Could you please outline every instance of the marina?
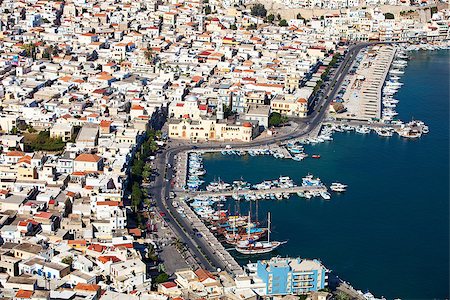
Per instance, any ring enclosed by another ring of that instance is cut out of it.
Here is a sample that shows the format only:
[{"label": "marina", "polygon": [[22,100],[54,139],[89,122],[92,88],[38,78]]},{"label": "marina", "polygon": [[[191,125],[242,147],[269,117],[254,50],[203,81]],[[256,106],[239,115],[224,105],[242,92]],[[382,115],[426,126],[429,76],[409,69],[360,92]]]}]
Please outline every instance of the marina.
[{"label": "marina", "polygon": [[[303,163],[297,165],[306,171],[316,170],[314,159],[304,159],[316,157],[321,161],[320,173],[325,172],[324,165],[330,168],[331,160],[329,151],[323,151],[331,146],[330,141],[341,141],[345,132],[352,132],[353,140],[357,141],[376,134],[381,137],[380,142],[397,143],[399,139],[415,139],[430,132],[427,125],[420,121],[402,122],[394,118],[390,120],[328,120],[322,124],[313,136],[291,140],[285,143],[258,147],[235,147],[227,146],[222,149],[202,150],[194,150],[179,155],[177,162],[181,177],[197,181],[197,187],[193,189],[186,188],[186,184],[181,184],[182,179],[177,177],[175,183],[181,199],[179,213],[186,219],[196,215],[199,234],[208,236],[214,249],[223,243],[232,245],[232,248],[224,247],[213,251],[238,252],[233,255],[241,265],[243,262],[241,255],[247,256],[246,251],[235,251],[239,240],[245,243],[251,238],[253,245],[258,241],[264,241],[267,236],[268,228],[262,227],[255,221],[244,215],[231,213],[229,206],[240,202],[251,210],[251,206],[260,202],[261,213],[273,211],[274,206],[281,205],[283,199],[289,199],[289,205],[310,207],[322,202],[297,201],[298,197],[309,199],[308,192],[312,193],[324,200],[328,200],[336,197],[343,207],[350,208],[341,201],[349,201],[346,193],[349,182],[352,186],[350,200],[359,196],[361,200],[367,198],[367,193],[354,192],[353,185],[360,184],[359,191],[365,185],[354,178],[342,176],[346,183],[337,182],[328,175],[324,176],[331,186],[296,186],[280,187],[268,185],[265,189],[263,184],[268,179],[260,177],[267,173],[258,174],[243,172],[234,172],[233,169],[241,170],[245,165],[259,161],[270,170],[291,176],[297,173],[288,166],[297,159]],[[280,234],[280,226],[286,218],[295,218],[284,211],[281,218],[279,209],[275,209],[273,222],[277,229],[276,238],[281,240],[280,244],[274,244],[273,251],[295,255],[295,247],[283,241],[291,239],[290,235]],[[229,175],[217,171],[217,167],[210,167],[212,157],[227,162],[224,169],[230,171]],[[393,98],[388,101],[380,101],[384,107],[388,106],[392,109],[400,102]],[[401,74],[388,74],[387,79],[398,82]],[[262,242],[256,247],[262,251],[258,255],[265,255]],[[241,178],[254,178],[255,176],[260,179],[253,179],[250,184]],[[228,224],[229,228],[225,232],[219,224]],[[332,201],[322,201],[337,209]],[[189,163],[190,154],[194,157],[194,164]],[[373,191],[373,187],[366,186],[365,190]],[[240,226],[229,226],[236,222]],[[254,171],[258,167],[248,167]],[[398,92],[402,85],[398,83]],[[338,159],[334,153],[332,159]],[[352,282],[359,282],[353,277]],[[354,201],[350,201],[354,205],[358,206]],[[400,64],[392,65],[398,68]],[[278,168],[283,165],[283,171]],[[377,188],[375,195],[380,192]],[[353,160],[349,165],[354,165]]]},{"label": "marina", "polygon": [[[275,254],[283,256],[296,255],[311,256],[317,254],[344,278],[356,286],[363,288],[382,277],[392,282],[396,278],[406,278],[395,287],[387,282],[371,289],[374,293],[391,298],[432,298],[438,290],[443,298],[447,292],[440,287],[448,285],[448,273],[445,267],[448,262],[448,191],[447,187],[448,173],[438,166],[448,165],[448,117],[444,108],[448,108],[448,92],[443,93],[436,88],[448,79],[448,54],[435,52],[429,59],[428,54],[414,53],[403,78],[404,84],[397,94],[399,117],[411,120],[411,116],[425,120],[431,131],[420,139],[409,140],[396,134],[389,138],[379,137],[373,128],[384,128],[390,125],[374,122],[370,124],[365,121],[332,121],[324,123],[324,128],[330,125],[368,126],[371,134],[358,133],[356,129],[333,131],[333,143],[304,144],[304,151],[310,154],[320,153],[321,160],[307,159],[298,164],[288,160],[281,160],[268,156],[253,157],[212,154],[204,154],[204,165],[208,172],[204,178],[207,183],[219,177],[227,183],[241,177],[253,184],[258,183],[279,174],[293,178],[298,178],[309,172],[319,175],[323,182],[348,185],[347,192],[332,194],[332,201],[302,201],[294,194],[286,201],[258,201],[260,216],[271,211],[274,236],[279,241],[289,240],[277,250]],[[423,261],[428,261],[424,269],[431,272],[436,266],[439,276],[425,279],[426,285],[434,287],[426,291],[416,285],[425,282],[420,272],[415,272],[415,266]],[[417,172],[433,173],[438,171],[438,178],[417,177]],[[247,257],[233,254],[241,265],[249,262]],[[241,210],[245,210],[253,201],[243,201]],[[426,90],[427,85],[435,90],[431,97]],[[227,200],[224,209],[230,204],[233,209],[233,200]],[[409,256],[397,256],[405,251],[411,252]],[[435,72],[440,75],[441,80],[436,82]],[[428,190],[432,184],[437,190]],[[337,245],[330,252],[330,245]],[[432,248],[426,245],[441,245]],[[400,125],[390,126],[399,129]],[[365,265],[364,269],[356,268]]]}]

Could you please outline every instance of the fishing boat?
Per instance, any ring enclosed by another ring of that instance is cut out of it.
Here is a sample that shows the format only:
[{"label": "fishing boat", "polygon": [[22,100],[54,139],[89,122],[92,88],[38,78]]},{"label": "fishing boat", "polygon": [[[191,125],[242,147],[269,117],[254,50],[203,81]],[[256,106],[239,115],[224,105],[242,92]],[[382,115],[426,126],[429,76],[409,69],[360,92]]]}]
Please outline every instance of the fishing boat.
[{"label": "fishing boat", "polygon": [[358,133],[362,134],[366,134],[370,133],[371,129],[369,127],[365,126],[360,126],[356,127],[355,131]]},{"label": "fishing boat", "polygon": [[270,213],[269,211],[268,216],[267,240],[268,241],[255,241],[251,239],[249,233],[247,239],[238,243],[235,248],[236,251],[242,254],[249,255],[262,254],[271,252],[283,244],[284,244],[288,241],[281,242],[277,241],[270,241],[270,232],[271,234],[270,225]]},{"label": "fishing boat", "polygon": [[304,153],[303,152],[303,147],[301,146],[291,146],[293,147],[289,147],[288,149],[291,153],[296,154]]},{"label": "fishing boat", "polygon": [[377,129],[376,131],[379,136],[387,137],[391,137],[393,136],[393,132],[389,130],[385,129]]},{"label": "fishing boat", "polygon": [[318,155],[313,155],[310,157],[317,159],[318,159],[322,156]]}]

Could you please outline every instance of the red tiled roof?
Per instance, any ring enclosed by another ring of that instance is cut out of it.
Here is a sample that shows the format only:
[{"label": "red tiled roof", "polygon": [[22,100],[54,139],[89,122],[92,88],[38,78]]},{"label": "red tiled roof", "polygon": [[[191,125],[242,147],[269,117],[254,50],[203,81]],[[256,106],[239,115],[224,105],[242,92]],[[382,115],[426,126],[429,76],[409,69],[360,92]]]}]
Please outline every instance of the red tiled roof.
[{"label": "red tiled roof", "polygon": [[174,282],[166,282],[161,284],[163,285],[163,286],[168,289],[171,288],[173,288],[177,286]]},{"label": "red tiled roof", "polygon": [[209,278],[214,279],[216,278],[209,272],[203,269],[197,269],[195,272],[195,273],[198,277],[200,281],[201,282]]},{"label": "red tiled roof", "polygon": [[96,252],[100,252],[100,253],[107,247],[97,244],[91,244],[88,248],[88,249]]},{"label": "red tiled roof", "polygon": [[98,260],[103,263],[108,263],[106,262],[112,261],[113,263],[118,262],[122,261],[121,260],[115,256],[100,256],[99,255]]},{"label": "red tiled roof", "polygon": [[25,290],[18,290],[18,291],[15,296],[17,298],[31,298],[34,292],[33,291]]},{"label": "red tiled roof", "polygon": [[85,245],[87,244],[86,240],[68,240],[68,245]]},{"label": "red tiled roof", "polygon": [[22,157],[26,154],[24,152],[18,151],[11,151],[9,152],[5,155],[10,156],[18,156]]},{"label": "red tiled roof", "polygon": [[92,162],[97,162],[102,159],[101,158],[100,156],[93,154],[83,153],[81,154],[75,158],[75,161]]},{"label": "red tiled roof", "polygon": [[100,286],[96,284],[92,284],[78,283],[75,287],[74,289],[76,290],[91,291],[97,292],[100,288]]}]

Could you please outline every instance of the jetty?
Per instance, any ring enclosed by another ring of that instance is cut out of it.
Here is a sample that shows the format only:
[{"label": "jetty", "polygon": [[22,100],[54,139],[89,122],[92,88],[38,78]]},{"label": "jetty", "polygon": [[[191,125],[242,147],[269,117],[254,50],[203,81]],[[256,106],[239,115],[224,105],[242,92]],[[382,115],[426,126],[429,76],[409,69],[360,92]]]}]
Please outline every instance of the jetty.
[{"label": "jetty", "polygon": [[222,197],[220,196],[229,197],[233,196],[256,195],[279,194],[287,193],[291,194],[305,192],[318,192],[318,193],[327,191],[327,186],[293,186],[295,187],[283,188],[260,189],[238,190],[232,190],[212,192],[208,191],[199,191],[187,194],[186,196],[191,197],[202,197],[206,198],[211,197]]}]

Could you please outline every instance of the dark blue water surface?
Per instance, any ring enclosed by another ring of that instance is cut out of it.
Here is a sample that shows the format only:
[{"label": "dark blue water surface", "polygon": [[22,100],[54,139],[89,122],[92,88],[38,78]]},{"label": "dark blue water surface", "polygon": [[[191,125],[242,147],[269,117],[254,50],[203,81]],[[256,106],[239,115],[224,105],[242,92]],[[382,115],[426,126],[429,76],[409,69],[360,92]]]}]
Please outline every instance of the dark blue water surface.
[{"label": "dark blue water surface", "polygon": [[[276,201],[260,201],[259,214],[261,219],[270,209],[272,213],[273,239],[289,241],[274,254],[321,259],[326,266],[357,288],[364,290],[368,289],[378,296],[424,299],[449,297],[449,51],[413,53],[405,74],[401,81],[405,83],[395,98],[401,100],[397,108],[401,119],[408,121],[413,118],[422,120],[429,125],[430,133],[417,140],[406,140],[397,136],[389,138],[351,133],[334,134],[334,141],[306,147],[308,154],[321,154],[321,160],[307,159],[302,162],[265,157],[205,155],[206,179],[210,181],[218,177],[228,182],[241,178],[253,183],[277,178],[281,175],[289,176],[299,183],[302,177],[310,173],[321,178],[328,185],[335,180],[349,185],[348,191],[341,195],[333,195],[331,200],[327,201],[318,198],[307,200],[294,196],[288,200]],[[237,257],[241,263],[247,262],[247,258]]]}]

